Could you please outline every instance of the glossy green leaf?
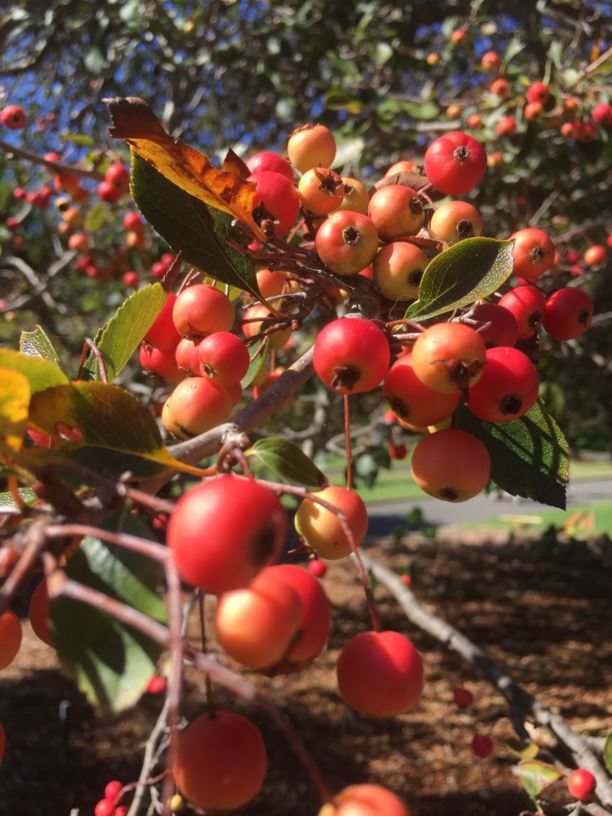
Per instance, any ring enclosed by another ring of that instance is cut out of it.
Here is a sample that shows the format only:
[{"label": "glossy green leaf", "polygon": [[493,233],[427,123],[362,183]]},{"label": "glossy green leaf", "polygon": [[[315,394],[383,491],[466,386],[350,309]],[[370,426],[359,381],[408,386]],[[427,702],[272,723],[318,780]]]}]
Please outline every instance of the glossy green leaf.
[{"label": "glossy green leaf", "polygon": [[[102,354],[109,382],[118,376],[142,341],[144,337],[160,312],[167,298],[161,284],[155,283],[138,290],[125,300],[112,318],[108,321],[95,338],[96,344]],[[92,353],[88,359],[86,367],[97,380],[101,379],[98,362]]]},{"label": "glossy green leaf", "polygon": [[42,358],[58,366],[60,365],[59,356],[51,341],[41,326],[37,325],[32,331],[22,331],[20,336],[19,349],[22,353],[30,356]]},{"label": "glossy green leaf", "polygon": [[183,260],[199,268],[208,276],[258,295],[254,266],[250,260],[228,246],[227,241],[231,240],[244,245],[244,239],[239,230],[232,226],[232,217],[226,213],[203,203],[169,181],[144,160],[134,153],[132,164],[131,193],[136,204],[149,223],[164,239],[175,252],[181,251]]},{"label": "glossy green leaf", "polygon": [[18,371],[25,376],[29,383],[31,392],[35,393],[51,387],[68,383],[68,378],[56,364],[40,357],[29,355],[9,349],[0,349],[0,366]]},{"label": "glossy green leaf", "polygon": [[[4,514],[10,513],[17,514],[21,514],[21,510],[15,502],[13,495],[10,491],[0,493],[0,511]],[[37,497],[30,488],[19,488],[18,493],[26,504],[31,506],[37,501]]]},{"label": "glossy green leaf", "polygon": [[608,733],[604,746],[603,756],[605,767],[612,776],[612,731]]},{"label": "glossy green leaf", "polygon": [[491,457],[491,478],[501,488],[510,494],[532,499],[541,503],[564,509],[566,504],[566,486],[569,476],[569,458],[567,441],[555,421],[537,402],[524,416],[509,423],[487,423],[478,419],[464,407],[460,407],[455,415],[455,426],[473,434],[485,444]]},{"label": "glossy green leaf", "polygon": [[[91,703],[103,711],[117,713],[135,704],[145,689],[148,680],[155,672],[163,648],[140,632],[118,621],[112,616],[84,603],[61,596],[51,602],[51,625],[53,640],[63,669],[75,682]],[[70,558],[66,570],[68,578],[120,601],[158,622],[166,623],[166,611],[163,599],[163,569],[160,564],[139,554],[107,544],[96,538],[86,538],[77,552]],[[104,526],[108,529],[151,539],[150,531],[134,516],[128,515]]]},{"label": "glossy green leaf", "polygon": [[315,489],[320,489],[328,483],[326,476],[298,446],[288,440],[278,437],[269,437],[258,441],[245,452],[247,456],[256,460],[274,472],[283,480],[306,486]]},{"label": "glossy green leaf", "polygon": [[526,760],[519,763],[517,770],[517,774],[524,788],[533,799],[536,799],[544,788],[562,777],[562,773],[552,766],[537,760]]},{"label": "glossy green leaf", "polygon": [[470,305],[496,291],[511,275],[513,267],[512,242],[479,237],[462,240],[432,259],[426,268],[419,287],[419,298],[406,310],[406,317],[414,321],[426,320]]},{"label": "glossy green leaf", "polygon": [[245,389],[249,387],[267,364],[267,355],[270,343],[270,339],[266,338],[263,347],[258,354],[259,344],[255,343],[249,348],[249,352],[251,360],[249,367],[241,383],[242,388]]}]

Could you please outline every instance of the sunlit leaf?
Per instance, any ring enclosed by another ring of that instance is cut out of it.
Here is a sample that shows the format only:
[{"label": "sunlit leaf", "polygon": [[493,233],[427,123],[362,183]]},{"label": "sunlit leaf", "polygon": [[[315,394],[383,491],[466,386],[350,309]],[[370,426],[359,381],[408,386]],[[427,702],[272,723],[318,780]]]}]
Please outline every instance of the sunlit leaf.
[{"label": "sunlit leaf", "polygon": [[58,354],[51,341],[42,327],[38,324],[33,330],[21,332],[19,346],[19,350],[24,354],[45,359],[59,367],[60,363]]},{"label": "sunlit leaf", "polygon": [[28,355],[9,349],[0,349],[0,366],[18,371],[27,378],[32,394],[57,385],[67,384],[69,380],[62,370],[54,363],[42,358]]},{"label": "sunlit leaf", "polygon": [[277,437],[269,437],[258,441],[246,451],[246,456],[256,460],[271,470],[283,480],[295,483],[316,489],[320,489],[328,483],[327,477],[297,445],[283,438]]},{"label": "sunlit leaf", "polygon": [[30,386],[27,378],[18,371],[7,368],[0,367],[0,451],[18,451],[21,447],[26,428],[31,394]]}]

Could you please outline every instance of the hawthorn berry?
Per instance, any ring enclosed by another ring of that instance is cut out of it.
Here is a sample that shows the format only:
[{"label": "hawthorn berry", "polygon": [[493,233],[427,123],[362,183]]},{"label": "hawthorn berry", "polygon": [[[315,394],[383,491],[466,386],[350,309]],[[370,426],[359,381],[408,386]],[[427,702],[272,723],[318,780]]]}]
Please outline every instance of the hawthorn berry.
[{"label": "hawthorn berry", "polygon": [[253,216],[265,234],[280,237],[284,236],[295,224],[300,206],[300,198],[298,192],[293,183],[286,176],[276,172],[266,171],[256,171],[248,179],[256,183],[257,189],[256,205],[253,212]]},{"label": "hawthorn berry", "polygon": [[176,364],[181,371],[185,373],[194,375],[201,376],[199,357],[199,343],[191,339],[185,337],[180,339],[175,348],[174,353]]},{"label": "hawthorn berry", "polygon": [[112,780],[106,784],[104,791],[105,798],[111,802],[114,803],[117,798],[123,787],[123,783],[117,780]]},{"label": "hawthorn berry", "polygon": [[182,380],[183,375],[178,366],[173,349],[163,350],[157,349],[147,343],[142,343],[139,349],[139,361],[143,370],[159,377],[171,384],[177,384]]},{"label": "hawthorn berry", "polygon": [[347,787],[334,797],[332,803],[325,804],[319,812],[318,816],[412,816],[412,810],[405,805],[398,797],[389,790],[381,786],[372,784],[359,784]]},{"label": "hawthorn berry", "polygon": [[402,444],[397,444],[389,443],[388,448],[389,455],[390,459],[396,461],[400,461],[406,458],[408,451],[406,445]]},{"label": "hawthorn berry", "polygon": [[368,631],[360,633],[347,642],[340,654],[337,665],[338,689],[345,703],[357,712],[375,717],[388,717],[403,713],[412,708],[419,702],[424,686],[424,673],[421,657],[412,642],[402,634],[394,631]]},{"label": "hawthorn berry", "polygon": [[108,203],[115,203],[119,201],[122,196],[123,192],[121,188],[105,180],[105,181],[100,182],[97,188],[97,193],[100,199]]},{"label": "hawthorn berry", "polygon": [[[273,316],[267,307],[263,304],[257,303],[244,310],[241,327],[245,337],[249,338],[254,337],[274,324],[274,320]],[[273,331],[269,333],[271,348],[276,349],[283,348],[291,336],[291,327],[281,329],[276,327]]]},{"label": "hawthorn berry", "polygon": [[369,199],[368,191],[363,183],[359,180],[353,177],[343,176],[342,180],[344,187],[344,195],[342,201],[337,209],[340,210],[347,210],[365,215],[368,213]]},{"label": "hawthorn berry", "polygon": [[555,252],[553,243],[547,233],[536,228],[526,228],[513,233],[509,239],[515,241],[512,252],[514,263],[513,274],[534,283],[539,277],[553,265]]},{"label": "hawthorn berry", "polygon": [[424,157],[424,164],[426,176],[437,190],[443,193],[453,195],[462,195],[475,187],[485,174],[487,167],[487,159],[485,150],[476,139],[460,131],[452,131],[435,140],[429,146]]},{"label": "hawthorn berry", "polygon": [[488,71],[493,71],[498,69],[501,63],[501,57],[497,52],[493,51],[486,51],[481,58],[480,64],[483,70]]},{"label": "hawthorn berry", "polygon": [[267,755],[262,735],[255,725],[240,715],[229,711],[217,710],[213,716],[201,715],[188,724],[186,728],[178,734],[176,758],[173,771],[177,785],[183,795],[194,805],[205,810],[235,810],[254,798],[262,787],[267,768]]},{"label": "hawthorn berry", "polygon": [[462,239],[481,235],[483,226],[482,219],[477,209],[470,202],[460,201],[450,201],[440,205],[433,214],[430,223],[430,231],[444,241],[452,243]]},{"label": "hawthorn berry", "polygon": [[308,562],[307,568],[310,574],[318,578],[324,577],[327,571],[327,564],[322,559],[316,558]]},{"label": "hawthorn berry", "polygon": [[0,670],[5,668],[12,663],[20,649],[22,638],[22,627],[19,619],[12,610],[7,610],[0,615]]},{"label": "hawthorn berry", "polygon": [[474,694],[466,688],[460,687],[453,690],[453,702],[460,708],[466,708],[471,706],[474,702]]},{"label": "hawthorn berry", "polygon": [[25,113],[21,107],[14,104],[5,106],[0,113],[0,119],[4,125],[10,129],[22,129],[26,123],[26,117]]},{"label": "hawthorn berry", "polygon": [[486,350],[486,363],[482,377],[469,389],[468,408],[477,417],[487,422],[510,422],[524,415],[534,404],[538,396],[539,380],[537,370],[529,358],[522,352],[515,348],[500,346]]},{"label": "hawthorn berry", "polygon": [[202,433],[226,421],[230,416],[233,405],[225,389],[207,377],[195,377],[186,378],[178,384],[165,402],[162,413],[162,421],[167,431],[182,438]]},{"label": "hawthorn berry", "polygon": [[123,191],[128,189],[130,178],[130,174],[127,168],[122,164],[117,162],[111,164],[106,171],[105,176],[105,181]]},{"label": "hawthorn berry", "polygon": [[409,160],[399,160],[389,167],[385,173],[384,177],[386,178],[401,173],[413,173],[418,172],[419,166],[417,162]]},{"label": "hawthorn berry", "polygon": [[513,312],[500,303],[482,303],[472,308],[470,315],[471,319],[483,324],[478,331],[487,349],[497,346],[514,346],[518,338],[518,324]]},{"label": "hawthorn berry", "polygon": [[178,294],[174,302],[172,315],[175,326],[180,335],[184,337],[201,336],[217,331],[228,331],[232,327],[235,318],[234,307],[229,297],[215,287],[204,284],[196,284],[185,289]]},{"label": "hawthorn berry", "polygon": [[479,129],[482,125],[482,118],[480,114],[470,114],[467,119],[466,123],[470,128],[475,129]]},{"label": "hawthorn berry", "polygon": [[380,188],[373,195],[369,202],[368,213],[376,228],[380,237],[385,241],[390,241],[404,235],[415,235],[424,224],[425,214],[422,201],[417,192],[410,187],[400,184],[396,185],[392,184]]},{"label": "hawthorn berry", "polygon": [[501,118],[498,122],[496,126],[496,131],[498,135],[505,136],[512,135],[516,132],[517,126],[516,119],[512,116],[508,115]]},{"label": "hawthorn berry", "polygon": [[256,278],[259,291],[264,298],[268,298],[275,297],[281,294],[286,290],[288,282],[284,273],[279,271],[263,268],[256,271]]},{"label": "hawthorn berry", "polygon": [[472,750],[475,755],[481,758],[487,758],[493,753],[494,747],[494,743],[488,736],[481,734],[475,734],[471,743]]},{"label": "hawthorn berry", "polygon": [[491,83],[490,87],[490,91],[495,95],[503,99],[507,98],[510,93],[510,88],[509,84],[506,80],[502,78],[498,78]]},{"label": "hawthorn berry", "polygon": [[279,154],[271,151],[261,151],[252,155],[245,163],[252,174],[262,171],[279,173],[284,176],[292,183],[294,179],[294,172],[289,162]]},{"label": "hawthorn berry", "polygon": [[306,124],[294,130],[290,135],[287,146],[287,151],[290,161],[302,174],[315,167],[330,167],[335,157],[336,147],[334,136],[328,128],[320,124]]},{"label": "hawthorn berry", "polygon": [[414,450],[411,463],[412,474],[415,481],[422,490],[437,498],[454,502],[466,501],[482,491],[490,479],[491,463],[489,454],[484,444],[474,436],[462,430],[449,428],[438,431],[422,438]]},{"label": "hawthorn berry", "polygon": [[525,339],[537,333],[541,325],[544,313],[546,300],[544,295],[535,286],[526,285],[516,287],[508,292],[498,301],[498,305],[512,314],[515,318],[519,339]]},{"label": "hawthorn berry", "polygon": [[558,340],[569,340],[582,336],[590,326],[593,312],[593,302],[589,295],[582,290],[575,287],[567,287],[558,290],[551,295],[546,302],[543,321],[544,327],[550,336]]},{"label": "hawthorn berry", "polygon": [[419,380],[429,388],[443,394],[452,394],[463,390],[479,380],[485,363],[485,345],[479,333],[465,324],[448,322],[435,324],[419,335],[412,349],[412,365]]},{"label": "hawthorn berry", "polygon": [[144,225],[139,214],[135,212],[128,212],[124,214],[122,221],[123,226],[125,229],[130,231],[142,229]]},{"label": "hawthorn berry", "polygon": [[130,288],[134,288],[138,286],[139,279],[137,271],[129,271],[124,273],[123,278],[123,282],[126,286]]},{"label": "hawthorn berry", "polygon": [[604,263],[607,259],[607,249],[602,245],[592,245],[583,253],[583,261],[588,266],[597,266]]},{"label": "hawthorn berry", "polygon": [[570,773],[567,779],[567,785],[569,793],[573,798],[583,802],[588,801],[591,797],[596,785],[596,780],[592,773],[586,769],[582,768],[578,768]]},{"label": "hawthorn berry", "polygon": [[389,366],[390,352],[388,340],[382,330],[370,320],[356,318],[339,318],[328,323],[318,335],[314,345],[313,362],[316,373],[327,386],[338,393],[345,394],[371,391],[380,384]]},{"label": "hawthorn berry", "polygon": [[596,122],[604,127],[612,127],[612,105],[605,103],[597,103],[592,110],[591,114],[595,122]]},{"label": "hawthorn berry", "polygon": [[172,552],[178,572],[185,582],[210,594],[219,594],[246,586],[263,567],[276,561],[280,554],[286,534],[286,514],[275,494],[267,488],[252,480],[240,479],[229,474],[202,483],[184,494],[177,503],[168,525],[167,542]]},{"label": "hawthorn berry", "polygon": [[421,249],[406,241],[392,241],[384,246],[376,256],[373,265],[373,274],[376,285],[383,296],[390,300],[404,301],[416,298],[423,273],[429,261],[427,257]]},{"label": "hawthorn berry", "polygon": [[50,616],[49,597],[47,583],[46,579],[42,579],[38,584],[31,595],[28,614],[33,631],[42,641],[48,645],[53,646],[53,640],[49,626]]},{"label": "hawthorn berry", "polygon": [[99,800],[95,807],[94,812],[95,816],[115,816],[115,807],[112,802],[105,798],[106,799]]},{"label": "hawthorn berry", "polygon": [[146,686],[146,690],[148,694],[157,695],[164,694],[166,690],[167,686],[167,681],[165,677],[161,675],[155,675],[149,679]]},{"label": "hawthorn berry", "polygon": [[161,310],[150,327],[145,335],[144,340],[150,345],[158,349],[166,350],[175,348],[181,338],[174,324],[173,317],[173,310],[176,299],[176,294],[169,293]]},{"label": "hawthorn berry", "polygon": [[[305,498],[297,509],[294,521],[296,531],[316,553],[320,557],[332,560],[343,558],[352,551],[351,543],[338,516],[331,510],[311,499]],[[340,486],[331,485],[315,493],[316,496],[332,505],[343,513],[354,540],[355,547],[359,547],[366,535],[368,524],[368,516],[364,502],[356,492]]]},{"label": "hawthorn berry", "polygon": [[543,107],[540,102],[533,102],[526,105],[523,112],[525,119],[530,120],[534,120],[542,113]]},{"label": "hawthorn berry", "polygon": [[402,355],[387,372],[383,385],[383,393],[396,415],[414,425],[421,426],[433,425],[451,416],[459,404],[461,397],[461,392],[441,393],[430,388],[421,381],[415,372],[412,362],[412,355]]},{"label": "hawthorn berry", "polygon": [[323,216],[328,214],[342,203],[345,192],[344,184],[340,175],[331,169],[323,167],[316,167],[306,171],[299,181],[298,190],[304,209],[314,215]]},{"label": "hawthorn berry", "polygon": [[550,99],[550,90],[547,84],[541,81],[539,81],[531,84],[527,91],[526,97],[530,103],[539,103],[543,105]]},{"label": "hawthorn berry", "polygon": [[315,248],[320,258],[331,271],[342,276],[355,274],[370,264],[377,252],[379,238],[374,222],[366,215],[348,210],[341,210],[330,215],[318,230],[315,240]]},{"label": "hawthorn berry", "polygon": [[234,385],[238,384],[246,374],[250,364],[249,352],[243,341],[231,332],[214,332],[202,340],[197,347],[197,352],[201,373],[223,386]]}]

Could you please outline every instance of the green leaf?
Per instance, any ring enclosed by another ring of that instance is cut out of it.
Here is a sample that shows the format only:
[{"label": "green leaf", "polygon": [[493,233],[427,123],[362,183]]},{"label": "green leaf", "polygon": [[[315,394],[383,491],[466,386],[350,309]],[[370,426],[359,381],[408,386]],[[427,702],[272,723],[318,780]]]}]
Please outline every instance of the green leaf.
[{"label": "green leaf", "polygon": [[254,266],[251,261],[227,245],[227,241],[231,239],[244,246],[244,240],[240,231],[232,226],[232,217],[221,210],[207,206],[169,181],[144,160],[134,153],[132,164],[131,190],[135,203],[149,223],[164,239],[175,252],[181,251],[183,260],[199,268],[208,276],[258,295]]},{"label": "green leaf", "polygon": [[360,114],[364,109],[364,102],[357,96],[353,93],[347,91],[337,90],[331,90],[325,96],[325,106],[331,110],[346,110],[350,113]]},{"label": "green leaf", "polygon": [[0,349],[0,366],[18,371],[25,376],[30,385],[30,389],[33,394],[58,385],[68,384],[69,380],[62,370],[54,363],[40,357],[32,356],[9,349]]},{"label": "green leaf", "polygon": [[516,739],[508,739],[506,744],[510,751],[523,760],[528,760],[535,759],[539,751],[539,747],[536,743],[524,741]]},{"label": "green leaf", "polygon": [[[72,678],[91,703],[103,711],[117,713],[135,704],[145,689],[148,679],[154,674],[162,649],[157,643],[98,609],[75,600],[61,597],[51,602],[51,627],[54,644],[64,671]],[[139,554],[106,544],[95,538],[86,538],[77,552],[70,558],[66,570],[68,578],[127,604],[148,617],[162,623],[166,623],[166,610],[162,598],[163,570],[160,564]],[[106,529],[151,538],[151,532],[134,516],[127,514],[123,520],[116,520],[105,525]]]},{"label": "green leaf", "polygon": [[[162,286],[157,282],[136,291],[122,304],[115,314],[100,331],[96,337],[96,344],[103,356],[107,375],[110,382],[118,376],[142,341],[144,337],[160,312],[167,298]],[[86,366],[96,379],[101,379],[98,362],[94,356],[90,355]]]},{"label": "green leaf", "polygon": [[267,364],[266,360],[270,342],[269,336],[264,342],[263,347],[258,355],[257,353],[260,346],[256,343],[250,347],[249,352],[251,360],[249,367],[241,383],[241,387],[245,389],[249,387],[257,377],[261,371]]},{"label": "green leaf", "polygon": [[552,766],[537,760],[526,760],[519,763],[517,770],[517,774],[524,788],[533,799],[536,799],[544,788],[562,777],[562,773]]},{"label": "green leaf", "polygon": [[[0,493],[0,509],[2,513],[8,513],[21,514],[21,510],[15,502],[13,495],[10,491]],[[35,493],[29,488],[18,488],[18,493],[27,505],[32,506],[38,499]]]},{"label": "green leaf", "polygon": [[502,75],[504,70],[510,62],[516,56],[525,50],[525,46],[522,40],[517,37],[512,37],[508,43],[505,53],[500,66],[500,75]]},{"label": "green leaf", "polygon": [[464,407],[460,407],[455,414],[455,426],[473,434],[485,444],[490,454],[492,466],[491,478],[504,491],[562,509],[566,506],[565,488],[569,477],[569,458],[567,441],[555,421],[545,410],[541,404],[536,403],[524,416],[509,423],[487,423],[479,420]]},{"label": "green leaf", "polygon": [[284,480],[306,486],[315,489],[320,489],[329,483],[326,477],[317,467],[311,459],[295,444],[285,439],[278,437],[269,437],[258,441],[246,451],[246,455],[255,459],[278,475]]},{"label": "green leaf", "polygon": [[439,116],[440,111],[437,105],[433,101],[418,102],[390,97],[387,97],[377,108],[378,117],[386,121],[392,121],[398,116],[403,114],[415,119],[429,121],[435,120]]},{"label": "green leaf", "polygon": [[20,337],[19,349],[22,353],[30,356],[43,358],[58,366],[60,365],[59,357],[51,341],[41,326],[37,325],[32,331],[22,331]]},{"label": "green leaf", "polygon": [[415,321],[425,320],[472,304],[477,300],[484,298],[497,290],[501,284],[507,280],[513,269],[512,242],[479,237],[465,239],[452,246],[434,258],[425,269],[419,288],[419,299],[406,310],[406,317]]},{"label": "green leaf", "polygon": [[608,733],[604,746],[603,756],[605,767],[612,776],[612,731]]},{"label": "green leaf", "polygon": [[84,225],[87,231],[94,232],[98,230],[106,221],[109,215],[109,208],[104,202],[100,202],[89,210],[86,217]]},{"label": "green leaf", "polygon": [[92,136],[84,134],[76,134],[64,133],[61,137],[64,141],[81,146],[88,147],[95,147],[97,143],[95,139]]}]

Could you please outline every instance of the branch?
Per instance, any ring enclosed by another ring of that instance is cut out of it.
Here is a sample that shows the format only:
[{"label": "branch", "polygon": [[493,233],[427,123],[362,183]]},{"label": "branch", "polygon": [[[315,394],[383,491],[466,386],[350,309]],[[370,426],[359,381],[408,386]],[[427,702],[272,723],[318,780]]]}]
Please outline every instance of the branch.
[{"label": "branch", "polygon": [[16,147],[0,139],[0,149],[7,154],[10,158],[23,159],[43,166],[55,173],[69,173],[78,177],[92,178],[100,181],[104,181],[104,176],[96,170],[90,170],[56,161],[50,161],[39,155],[31,151],[21,148]]},{"label": "branch", "polygon": [[404,585],[398,575],[362,553],[364,563],[378,581],[392,593],[412,623],[458,654],[481,671],[485,677],[508,701],[512,723],[518,735],[523,738],[527,735],[523,724],[526,717],[531,717],[539,724],[546,727],[563,743],[570,749],[578,765],[589,770],[597,779],[597,792],[603,804],[607,806],[612,805],[612,786],[607,774],[587,741],[573,731],[564,719],[532,696],[510,678],[475,644],[443,619],[426,611],[418,602],[413,592]]},{"label": "branch", "polygon": [[175,445],[169,448],[171,454],[180,461],[193,464],[219,451],[225,443],[235,443],[238,448],[249,444],[246,434],[261,425],[277,411],[279,406],[308,380],[313,373],[312,360],[313,351],[311,347],[287,369],[277,381],[265,391],[260,397],[238,412],[229,421],[187,441]]}]

